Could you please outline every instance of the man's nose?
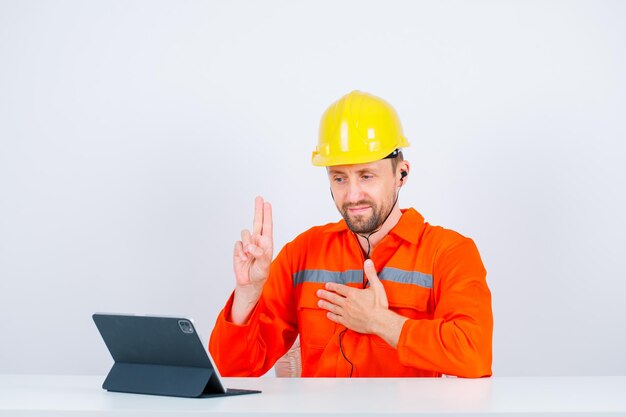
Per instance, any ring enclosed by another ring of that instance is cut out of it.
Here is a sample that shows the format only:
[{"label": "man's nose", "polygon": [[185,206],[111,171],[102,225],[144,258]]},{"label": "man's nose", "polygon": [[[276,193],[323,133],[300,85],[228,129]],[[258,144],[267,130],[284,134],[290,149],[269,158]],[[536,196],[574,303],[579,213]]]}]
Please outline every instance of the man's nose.
[{"label": "man's nose", "polygon": [[361,186],[358,182],[354,181],[356,182],[352,182],[348,185],[348,189],[347,198],[348,202],[353,203],[360,201],[363,199],[363,190]]}]

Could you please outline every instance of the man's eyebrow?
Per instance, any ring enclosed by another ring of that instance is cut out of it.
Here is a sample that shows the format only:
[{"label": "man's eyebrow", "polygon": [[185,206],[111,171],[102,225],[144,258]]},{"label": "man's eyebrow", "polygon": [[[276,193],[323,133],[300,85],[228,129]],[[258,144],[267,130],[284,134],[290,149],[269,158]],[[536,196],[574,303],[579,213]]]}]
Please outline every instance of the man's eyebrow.
[{"label": "man's eyebrow", "polygon": [[328,169],[328,173],[329,175],[340,174],[344,174],[344,171],[336,169],[330,168]]},{"label": "man's eyebrow", "polygon": [[374,174],[378,172],[378,170],[374,168],[365,168],[357,171],[355,171],[359,174],[369,173],[373,173]]},{"label": "man's eyebrow", "polygon": [[[356,171],[355,172],[360,175],[366,173],[371,173],[376,174],[378,171],[378,169],[370,167],[366,168],[360,169]],[[328,168],[328,174],[331,175],[339,174],[342,175],[346,173],[344,170]]]}]

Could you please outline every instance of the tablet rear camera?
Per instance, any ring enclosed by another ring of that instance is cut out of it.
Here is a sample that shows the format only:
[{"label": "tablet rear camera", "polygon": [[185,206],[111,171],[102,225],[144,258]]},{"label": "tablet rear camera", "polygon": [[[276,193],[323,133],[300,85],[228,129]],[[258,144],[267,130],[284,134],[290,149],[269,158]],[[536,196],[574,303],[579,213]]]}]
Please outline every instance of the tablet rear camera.
[{"label": "tablet rear camera", "polygon": [[193,327],[191,323],[187,320],[180,320],[179,319],[178,324],[180,328],[183,333],[190,334],[194,333]]}]

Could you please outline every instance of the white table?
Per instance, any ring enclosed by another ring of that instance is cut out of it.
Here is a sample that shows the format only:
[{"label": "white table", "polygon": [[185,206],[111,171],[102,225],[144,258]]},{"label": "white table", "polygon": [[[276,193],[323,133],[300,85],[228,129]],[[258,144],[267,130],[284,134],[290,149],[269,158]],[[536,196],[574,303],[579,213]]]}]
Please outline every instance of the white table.
[{"label": "white table", "polygon": [[626,376],[604,377],[502,377],[473,380],[451,378],[435,379],[295,379],[269,378],[225,378],[226,387],[261,389],[263,394],[203,399],[190,399],[106,392],[101,387],[103,376],[0,375],[0,416],[183,416],[187,415],[234,416],[278,416],[282,415],[331,416],[396,416],[400,415],[475,416],[597,416],[601,415],[626,416]]}]

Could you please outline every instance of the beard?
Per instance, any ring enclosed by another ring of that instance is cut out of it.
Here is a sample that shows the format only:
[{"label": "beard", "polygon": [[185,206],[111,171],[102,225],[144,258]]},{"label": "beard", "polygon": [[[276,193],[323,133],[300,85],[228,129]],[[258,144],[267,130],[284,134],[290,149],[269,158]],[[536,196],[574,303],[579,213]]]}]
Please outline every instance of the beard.
[{"label": "beard", "polygon": [[[340,212],[350,230],[355,233],[366,234],[373,233],[381,227],[388,217],[393,207],[389,204],[376,205],[372,200],[362,200],[355,203],[347,203],[341,206]],[[371,209],[371,213],[369,216],[365,215],[349,215],[349,207],[369,206]]]}]

